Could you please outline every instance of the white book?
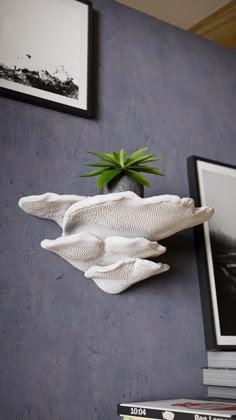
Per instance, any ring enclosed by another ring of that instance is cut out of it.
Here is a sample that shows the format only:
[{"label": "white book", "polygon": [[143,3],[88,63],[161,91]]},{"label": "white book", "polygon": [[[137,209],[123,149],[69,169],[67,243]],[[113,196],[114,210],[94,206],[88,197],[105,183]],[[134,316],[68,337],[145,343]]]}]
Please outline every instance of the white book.
[{"label": "white book", "polygon": [[208,357],[208,367],[211,368],[235,368],[236,370],[236,352],[228,351],[209,351],[207,355]]},{"label": "white book", "polygon": [[236,387],[236,369],[215,369],[211,368],[209,369],[203,369],[203,384],[206,385],[222,386],[229,387]]},{"label": "white book", "polygon": [[212,386],[208,386],[208,397],[223,398],[234,399],[236,403],[236,387],[228,387]]}]

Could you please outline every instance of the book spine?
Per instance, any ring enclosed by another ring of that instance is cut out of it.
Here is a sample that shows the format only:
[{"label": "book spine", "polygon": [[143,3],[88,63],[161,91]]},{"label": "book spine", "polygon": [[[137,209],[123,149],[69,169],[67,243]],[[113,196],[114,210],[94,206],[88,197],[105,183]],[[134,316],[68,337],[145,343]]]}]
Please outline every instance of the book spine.
[{"label": "book spine", "polygon": [[210,386],[208,386],[208,397],[222,398],[231,399],[235,401],[236,403],[236,389],[235,387],[229,388],[231,387]]},{"label": "book spine", "polygon": [[227,418],[220,416],[220,413],[205,415],[207,414],[200,414],[195,412],[191,413],[187,412],[177,412],[171,409],[172,410],[166,409],[168,410],[151,409],[142,407],[128,406],[123,405],[119,404],[117,408],[117,414],[121,416],[135,418],[139,419],[140,418],[152,419],[159,420],[228,420],[233,417],[227,417]]},{"label": "book spine", "polygon": [[213,360],[208,360],[208,368],[219,369],[236,369],[236,363],[235,361],[225,360],[219,360],[211,359]]},{"label": "book spine", "polygon": [[229,352],[216,351],[212,352],[208,352],[208,367],[211,368],[221,368],[225,369],[230,368],[236,368],[236,352]]},{"label": "book spine", "polygon": [[236,387],[236,369],[203,369],[203,384],[206,385],[220,386],[231,387]]}]

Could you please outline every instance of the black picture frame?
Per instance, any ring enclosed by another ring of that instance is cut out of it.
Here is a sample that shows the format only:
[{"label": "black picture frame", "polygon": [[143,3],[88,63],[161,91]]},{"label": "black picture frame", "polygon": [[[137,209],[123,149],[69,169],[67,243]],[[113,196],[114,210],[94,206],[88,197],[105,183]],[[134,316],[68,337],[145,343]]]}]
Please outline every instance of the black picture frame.
[{"label": "black picture frame", "polygon": [[[236,318],[235,314],[236,294],[236,282],[233,281],[236,271],[236,252],[231,251],[236,244],[236,237],[225,232],[229,232],[230,215],[232,215],[231,205],[235,210],[236,216],[236,201],[232,200],[229,193],[231,184],[235,182],[235,192],[236,190],[236,166],[196,156],[192,156],[187,159],[188,174],[190,195],[195,201],[196,206],[201,206],[208,205],[214,208],[215,214],[211,220],[194,228],[194,235],[198,269],[199,282],[204,326],[205,340],[207,350],[236,350]],[[229,198],[229,203],[226,202],[224,209],[222,200]],[[222,233],[223,226],[227,226],[227,230]],[[235,220],[231,222],[235,224]],[[231,268],[235,265],[235,269]],[[233,269],[233,273],[229,271]]]},{"label": "black picture frame", "polygon": [[[63,96],[55,94],[51,91],[47,91],[42,89],[33,89],[34,93],[28,93],[17,90],[20,85],[22,90],[23,83],[14,82],[10,88],[5,86],[4,85],[6,81],[2,76],[1,70],[2,70],[1,64],[3,63],[0,50],[0,95],[6,97],[35,105],[81,117],[88,118],[92,117],[91,85],[92,68],[92,18],[93,14],[92,3],[90,0],[66,0],[69,2],[86,6],[86,25],[87,30],[84,36],[86,39],[86,54],[84,57],[80,56],[81,62],[86,62],[86,70],[83,70],[84,76],[83,95],[85,104],[81,107],[74,99],[74,103],[72,103],[74,98],[69,98],[70,104],[66,103],[67,99],[64,95],[65,103],[63,103]],[[55,15],[51,16],[52,26],[53,31],[53,20],[55,23]],[[4,21],[4,15],[1,9],[1,21]],[[48,8],[45,8],[45,13],[48,13]],[[56,99],[60,96],[60,102]],[[31,90],[32,86],[26,87]],[[28,53],[24,55],[31,57]],[[40,8],[43,14],[43,7]],[[41,3],[36,0],[38,4],[38,6]],[[57,48],[61,48],[59,44]],[[74,54],[73,50],[70,54]],[[17,68],[15,64],[13,68]],[[17,2],[17,0],[10,0],[13,1]],[[7,44],[4,48],[7,49]],[[42,97],[43,94],[46,97]],[[45,49],[46,45],[44,45]]]}]

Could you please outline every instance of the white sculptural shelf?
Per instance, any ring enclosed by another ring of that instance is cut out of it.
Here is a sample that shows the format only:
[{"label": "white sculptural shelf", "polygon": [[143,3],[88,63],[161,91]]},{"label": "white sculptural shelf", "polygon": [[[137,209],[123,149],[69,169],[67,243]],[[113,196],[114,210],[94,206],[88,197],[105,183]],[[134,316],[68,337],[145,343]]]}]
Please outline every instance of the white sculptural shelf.
[{"label": "white sculptural shelf", "polygon": [[167,250],[156,241],[170,236],[182,230],[207,221],[213,214],[213,210],[208,207],[195,208],[194,201],[190,198],[181,199],[177,196],[171,195],[164,195],[147,198],[141,198],[134,193],[128,191],[117,193],[87,197],[72,195],[60,195],[52,193],[48,193],[37,196],[22,197],[19,201],[19,206],[27,213],[40,217],[53,220],[62,227],[62,236],[54,240],[45,240],[41,242],[42,247],[57,254],[77,268],[85,272],[85,277],[90,278],[105,292],[114,294],[120,293],[132,285],[144,279],[168,270],[169,266],[165,264],[153,262],[145,259],[157,257]]}]

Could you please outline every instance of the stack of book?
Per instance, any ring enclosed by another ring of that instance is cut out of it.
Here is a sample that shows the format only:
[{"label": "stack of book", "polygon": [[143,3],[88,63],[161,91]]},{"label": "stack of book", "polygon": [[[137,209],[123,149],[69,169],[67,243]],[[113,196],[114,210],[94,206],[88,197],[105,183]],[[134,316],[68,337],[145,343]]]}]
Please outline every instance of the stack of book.
[{"label": "stack of book", "polygon": [[203,369],[203,384],[208,386],[208,397],[231,399],[234,399],[236,402],[236,352],[229,351],[225,352],[221,351],[209,351],[208,354],[208,369]]},{"label": "stack of book", "polygon": [[176,400],[168,400],[132,403],[124,403],[118,404],[117,412],[119,416],[123,417],[123,420],[134,420],[142,418],[160,420],[228,420],[232,419],[236,420],[236,403],[231,403],[208,401],[181,399]]}]

